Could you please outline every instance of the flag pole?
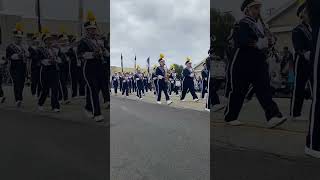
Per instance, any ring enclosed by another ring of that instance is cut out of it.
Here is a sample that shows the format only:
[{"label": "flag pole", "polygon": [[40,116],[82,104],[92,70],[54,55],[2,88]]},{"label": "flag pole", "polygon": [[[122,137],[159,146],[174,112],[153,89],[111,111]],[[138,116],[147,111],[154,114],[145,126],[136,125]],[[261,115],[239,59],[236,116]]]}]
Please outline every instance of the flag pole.
[{"label": "flag pole", "polygon": [[123,72],[123,57],[121,52],[121,64],[122,74]]},{"label": "flag pole", "polygon": [[79,22],[79,35],[82,36],[83,34],[83,20],[84,20],[83,16],[84,12],[83,5],[83,0],[79,0],[79,7],[78,12],[79,10],[78,14],[79,12],[78,16],[79,20],[78,18]]},{"label": "flag pole", "polygon": [[36,10],[37,20],[38,28],[38,32],[41,33],[42,33],[41,17],[41,7],[40,0],[36,0],[36,8],[35,6]]},{"label": "flag pole", "polygon": [[135,56],[134,69],[135,71],[137,67],[136,66],[136,54]]},{"label": "flag pole", "polygon": [[148,69],[147,68],[148,74],[149,76],[150,72],[150,57],[148,57],[147,62],[147,67]]}]

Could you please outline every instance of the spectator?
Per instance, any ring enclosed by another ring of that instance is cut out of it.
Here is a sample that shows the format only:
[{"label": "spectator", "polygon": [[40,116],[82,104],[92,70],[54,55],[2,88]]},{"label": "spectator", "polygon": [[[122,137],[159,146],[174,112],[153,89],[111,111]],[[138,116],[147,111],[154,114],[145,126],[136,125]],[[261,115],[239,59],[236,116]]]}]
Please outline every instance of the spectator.
[{"label": "spectator", "polygon": [[294,63],[292,62],[293,63],[289,63],[288,74],[288,91],[291,93],[293,89],[294,85],[294,77],[295,79],[294,70]]},{"label": "spectator", "polygon": [[203,88],[202,84],[202,80],[200,76],[197,78],[197,82],[198,90],[201,91],[202,91],[202,86]]},{"label": "spectator", "polygon": [[283,51],[283,55],[281,63],[281,75],[285,78],[287,79],[289,75],[289,71],[290,67],[293,63],[293,55],[290,51],[288,47],[284,47]]}]

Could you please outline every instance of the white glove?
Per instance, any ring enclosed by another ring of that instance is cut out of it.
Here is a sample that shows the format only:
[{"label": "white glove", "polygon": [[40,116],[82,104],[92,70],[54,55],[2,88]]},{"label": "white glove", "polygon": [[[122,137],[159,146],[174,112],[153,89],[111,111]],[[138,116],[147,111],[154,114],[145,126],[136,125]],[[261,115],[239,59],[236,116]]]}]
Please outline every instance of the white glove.
[{"label": "white glove", "polygon": [[191,72],[190,77],[192,77],[193,79],[194,75],[193,72],[192,74]]},{"label": "white glove", "polygon": [[140,80],[138,79],[140,78],[136,78],[136,81]]},{"label": "white glove", "polygon": [[17,54],[13,54],[11,57],[12,58],[10,59],[17,60],[19,59],[19,55]]},{"label": "white glove", "polygon": [[304,58],[309,61],[311,57],[310,58],[311,54],[311,51],[307,51],[309,52],[304,53]]},{"label": "white glove", "polygon": [[83,58],[86,59],[93,59],[94,57],[93,56],[93,52],[87,52],[83,54]]},{"label": "white glove", "polygon": [[268,48],[268,39],[266,38],[259,38],[258,42],[257,43],[258,50],[259,48],[260,50],[263,49]]},{"label": "white glove", "polygon": [[158,79],[162,79],[163,77],[164,76],[158,75]]},{"label": "white glove", "polygon": [[207,81],[207,78],[204,79]]}]

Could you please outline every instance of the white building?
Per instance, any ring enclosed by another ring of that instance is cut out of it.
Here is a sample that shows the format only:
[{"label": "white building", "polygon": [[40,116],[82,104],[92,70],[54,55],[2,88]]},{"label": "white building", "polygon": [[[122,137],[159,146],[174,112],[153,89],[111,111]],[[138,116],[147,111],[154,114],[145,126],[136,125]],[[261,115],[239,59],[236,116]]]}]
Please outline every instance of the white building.
[{"label": "white building", "polygon": [[202,60],[200,63],[196,64],[194,67],[193,66],[195,75],[198,79],[198,77],[201,77],[201,72],[204,68],[203,65],[206,61],[206,59]]},{"label": "white building", "polygon": [[299,20],[296,14],[299,5],[298,1],[294,0],[288,0],[288,1],[278,8],[272,15],[267,18],[266,18],[265,22],[269,25],[271,32],[273,32],[278,39],[276,46],[277,49],[281,51],[285,46],[286,46],[293,51],[292,38],[292,30],[299,24]]}]

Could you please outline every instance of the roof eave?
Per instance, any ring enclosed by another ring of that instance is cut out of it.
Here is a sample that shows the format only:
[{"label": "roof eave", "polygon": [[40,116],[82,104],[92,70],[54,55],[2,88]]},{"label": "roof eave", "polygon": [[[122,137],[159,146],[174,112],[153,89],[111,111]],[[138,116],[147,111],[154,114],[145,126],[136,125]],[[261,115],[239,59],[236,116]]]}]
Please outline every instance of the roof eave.
[{"label": "roof eave", "polygon": [[286,10],[290,7],[294,5],[296,2],[296,0],[292,0],[290,1],[282,7],[279,8],[276,13],[273,14],[265,19],[266,23],[269,24],[270,22],[271,21],[276,18],[280,15]]}]

